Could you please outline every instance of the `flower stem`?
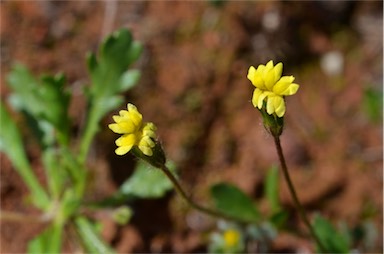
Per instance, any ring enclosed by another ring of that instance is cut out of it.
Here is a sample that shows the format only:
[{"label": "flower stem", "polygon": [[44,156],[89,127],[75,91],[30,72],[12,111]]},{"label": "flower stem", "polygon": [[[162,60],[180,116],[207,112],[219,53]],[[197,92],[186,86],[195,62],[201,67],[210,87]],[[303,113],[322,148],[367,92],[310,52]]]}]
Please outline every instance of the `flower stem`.
[{"label": "flower stem", "polygon": [[162,167],[159,167],[172,183],[174,186],[176,190],[180,195],[190,206],[199,211],[208,215],[215,217],[223,218],[224,219],[233,221],[244,224],[251,223],[255,223],[255,221],[252,221],[246,220],[228,215],[216,210],[211,209],[200,205],[194,202],[186,193],[181,186],[179,182],[175,176],[171,173],[167,166],[163,165]]},{"label": "flower stem", "polygon": [[279,136],[274,136],[274,139],[276,148],[279,158],[284,177],[288,185],[290,193],[293,199],[296,208],[299,212],[299,214],[301,218],[302,219],[309,230],[312,236],[315,240],[319,247],[320,251],[324,252],[325,248],[316,234],[307,217],[304,208],[301,204],[296,193],[295,189],[289,174],[285,159],[281,145],[280,139]]}]

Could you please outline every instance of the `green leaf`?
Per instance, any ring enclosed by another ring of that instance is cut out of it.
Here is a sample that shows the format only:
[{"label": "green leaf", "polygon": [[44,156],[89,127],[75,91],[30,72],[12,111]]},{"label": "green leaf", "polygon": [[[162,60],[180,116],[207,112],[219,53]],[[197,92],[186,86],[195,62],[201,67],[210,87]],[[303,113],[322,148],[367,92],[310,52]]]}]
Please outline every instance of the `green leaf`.
[{"label": "green leaf", "polygon": [[[144,162],[139,161],[133,174],[129,179],[124,182],[120,188],[119,192],[125,195],[133,195],[140,198],[159,198],[165,195],[166,192],[172,189],[173,186],[169,179],[158,169],[155,168]],[[175,172],[175,167],[172,163],[169,167],[172,172]]]},{"label": "green leaf", "polygon": [[333,226],[330,222],[323,218],[318,214],[314,219],[313,227],[316,234],[324,247],[326,252],[331,253],[349,253],[349,247],[350,243],[348,242],[349,237],[338,232]]},{"label": "green leaf", "polygon": [[95,226],[86,218],[82,216],[81,216],[74,218],[77,231],[84,245],[85,251],[87,253],[103,253],[101,254],[110,253],[115,253],[110,246],[107,245],[100,237],[96,231]]},{"label": "green leaf", "polygon": [[129,89],[133,88],[139,79],[141,74],[139,70],[128,70],[123,74],[119,83],[120,83],[120,87],[119,91],[122,92],[123,92]]},{"label": "green leaf", "polygon": [[287,211],[283,211],[281,210],[276,212],[269,217],[269,221],[276,227],[279,228],[283,228],[289,216],[289,213]]},{"label": "green leaf", "polygon": [[90,88],[90,92],[93,97],[107,97],[122,91],[122,86],[123,88],[121,77],[132,63],[137,60],[141,53],[142,47],[139,43],[132,40],[132,36],[129,30],[125,29],[120,29],[105,39],[100,48],[98,58],[92,54],[89,55],[87,61],[91,77],[92,85]]},{"label": "green leaf", "polygon": [[272,213],[274,213],[280,210],[281,209],[280,205],[279,194],[279,173],[278,168],[277,166],[273,166],[268,170],[267,175],[265,181],[264,190],[265,194],[270,206]]},{"label": "green leaf", "polygon": [[260,214],[257,208],[249,197],[237,187],[226,183],[220,183],[215,185],[211,189],[211,194],[218,210],[230,216],[245,220],[257,222],[260,218]]},{"label": "green leaf", "polygon": [[61,251],[62,237],[63,226],[61,225],[56,224],[52,224],[42,233],[29,242],[27,247],[28,251],[28,253],[34,253],[38,254],[43,253],[60,253]]},{"label": "green leaf", "polygon": [[364,90],[363,97],[363,102],[362,100],[363,108],[364,112],[366,113],[369,119],[373,122],[379,122],[381,121],[383,112],[382,113],[383,105],[383,96],[382,91],[378,91],[372,88],[367,88]]},{"label": "green leaf", "polygon": [[47,208],[49,204],[49,200],[47,195],[45,191],[40,184],[29,163],[25,152],[23,144],[21,135],[18,128],[9,114],[2,102],[0,102],[0,124],[1,128],[0,135],[0,151],[4,152],[8,157],[14,166],[16,170],[20,175],[25,183],[28,187],[31,193],[32,202],[38,207],[42,209]]},{"label": "green leaf", "polygon": [[[46,125],[48,123],[57,130],[57,137],[59,141],[65,144],[68,142],[69,128],[69,120],[67,112],[70,98],[69,93],[64,90],[65,78],[63,75],[59,74],[55,76],[44,75],[40,79],[36,79],[29,71],[26,67],[20,64],[15,64],[7,79],[9,85],[13,91],[11,98],[12,105],[17,109],[26,113],[29,117],[29,121],[33,126],[38,128],[39,136],[43,137],[52,135],[52,128]],[[43,139],[39,141],[44,145],[51,145],[52,139]],[[47,140],[51,141],[49,144],[46,143]]]}]

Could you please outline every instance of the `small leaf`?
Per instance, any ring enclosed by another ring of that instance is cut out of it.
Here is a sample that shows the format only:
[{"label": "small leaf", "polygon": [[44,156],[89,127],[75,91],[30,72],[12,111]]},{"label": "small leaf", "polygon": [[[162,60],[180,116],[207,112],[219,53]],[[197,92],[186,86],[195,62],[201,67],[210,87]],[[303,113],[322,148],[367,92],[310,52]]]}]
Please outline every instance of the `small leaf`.
[{"label": "small leaf", "polygon": [[267,175],[265,181],[265,187],[264,191],[269,203],[272,214],[280,210],[281,209],[280,205],[279,194],[279,182],[278,167],[274,166],[273,166],[268,170]]},{"label": "small leaf", "polygon": [[95,226],[86,218],[82,216],[79,216],[74,219],[77,231],[84,245],[84,248],[86,253],[99,253],[103,254],[108,253],[114,253],[114,252],[111,247],[106,244],[100,237],[96,231]]},{"label": "small leaf", "polygon": [[382,112],[383,106],[383,93],[372,88],[367,88],[364,90],[363,97],[363,102],[362,100],[363,107],[362,107],[364,111],[372,122],[379,123],[382,118],[383,110]]},{"label": "small leaf", "polygon": [[232,185],[224,183],[220,183],[215,185],[211,188],[211,194],[214,200],[217,209],[230,216],[238,218],[256,222],[260,219],[260,214],[258,210],[251,199],[243,192],[238,188]]},{"label": "small leaf", "polygon": [[275,227],[279,228],[283,228],[289,216],[288,212],[280,210],[280,211],[275,212],[269,219],[269,220]]},{"label": "small leaf", "polygon": [[313,225],[314,226],[314,230],[316,234],[319,238],[322,244],[325,249],[324,251],[331,253],[349,253],[349,246],[348,237],[336,231],[332,224],[325,219],[318,215],[315,217]]},{"label": "small leaf", "polygon": [[[127,195],[133,195],[140,198],[159,198],[165,195],[166,192],[172,189],[172,184],[168,178],[159,170],[153,167],[146,163],[139,161],[133,174],[126,182],[124,182],[120,189],[120,193]],[[175,172],[175,167],[170,164],[170,170]]]},{"label": "small leaf", "polygon": [[43,253],[60,253],[61,251],[62,237],[63,226],[61,225],[56,224],[52,224],[42,233],[29,242],[28,245],[27,250],[28,248],[28,253],[34,253],[38,254]]},{"label": "small leaf", "polygon": [[120,91],[122,92],[127,90],[133,88],[139,79],[140,77],[140,71],[136,70],[128,70],[122,75],[120,83]]},{"label": "small leaf", "polygon": [[0,135],[0,151],[4,152],[8,157],[21,177],[28,187],[32,195],[32,202],[38,207],[44,209],[49,205],[49,200],[47,195],[45,191],[40,184],[30,165],[25,152],[23,144],[21,135],[18,128],[9,114],[2,102],[0,102],[0,124],[1,128]]},{"label": "small leaf", "polygon": [[142,48],[141,44],[137,42],[133,42],[131,33],[126,29],[120,29],[105,39],[100,48],[98,59],[92,54],[89,55],[87,60],[92,82],[92,86],[89,88],[91,93],[94,98],[111,96],[121,91],[122,86],[120,83],[121,77],[132,63],[137,60],[141,53]]}]

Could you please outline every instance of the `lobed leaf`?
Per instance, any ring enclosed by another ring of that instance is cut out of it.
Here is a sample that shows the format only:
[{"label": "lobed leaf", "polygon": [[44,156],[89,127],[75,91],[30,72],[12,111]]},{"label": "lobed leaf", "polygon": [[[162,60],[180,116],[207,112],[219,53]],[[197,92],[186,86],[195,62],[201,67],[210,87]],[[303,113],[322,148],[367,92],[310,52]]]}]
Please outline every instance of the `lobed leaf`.
[{"label": "lobed leaf", "polygon": [[54,142],[52,138],[53,128],[56,129],[59,141],[66,143],[68,142],[68,136],[70,121],[67,113],[70,99],[69,93],[64,90],[65,77],[60,74],[53,76],[44,75],[40,79],[36,79],[25,66],[16,63],[7,78],[8,83],[14,92],[11,96],[11,103],[17,110],[22,111],[27,114],[27,119],[31,126],[36,132],[40,142],[44,145],[49,145]]}]

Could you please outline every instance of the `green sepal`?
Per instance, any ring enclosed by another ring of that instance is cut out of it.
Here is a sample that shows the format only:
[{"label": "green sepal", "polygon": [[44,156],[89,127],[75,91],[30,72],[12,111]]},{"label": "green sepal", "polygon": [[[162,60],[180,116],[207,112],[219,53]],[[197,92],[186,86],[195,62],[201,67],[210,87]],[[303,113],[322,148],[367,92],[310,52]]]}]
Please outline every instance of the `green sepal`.
[{"label": "green sepal", "polygon": [[266,108],[266,104],[267,103],[263,102],[264,104],[261,110],[260,108],[259,111],[261,112],[265,129],[275,137],[279,137],[282,134],[284,126],[284,117],[278,117],[275,113],[271,115],[267,113]]},{"label": "green sepal", "polygon": [[142,152],[137,146],[133,147],[131,151],[135,156],[145,161],[154,167],[158,168],[162,168],[165,165],[166,161],[166,157],[160,142],[159,141],[155,141],[155,147],[152,148],[153,155],[152,156],[148,156],[143,153]]}]

